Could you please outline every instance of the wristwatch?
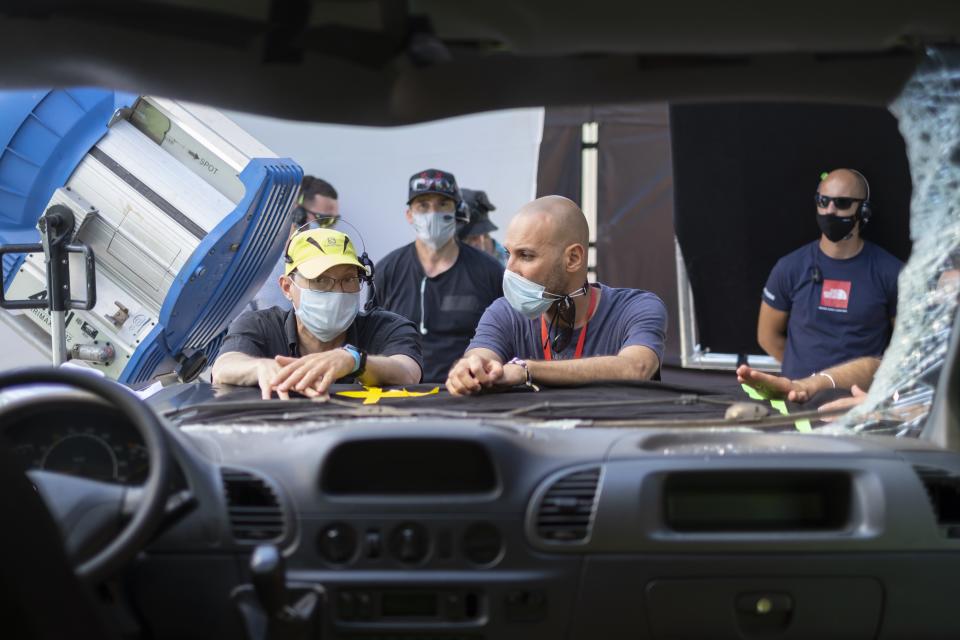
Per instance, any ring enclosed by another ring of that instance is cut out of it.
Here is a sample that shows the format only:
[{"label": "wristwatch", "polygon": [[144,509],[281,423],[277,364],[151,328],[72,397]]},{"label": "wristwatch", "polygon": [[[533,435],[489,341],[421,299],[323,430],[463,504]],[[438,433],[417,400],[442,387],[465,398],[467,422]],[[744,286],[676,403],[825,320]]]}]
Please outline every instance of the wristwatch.
[{"label": "wristwatch", "polygon": [[517,357],[514,357],[504,365],[511,365],[511,364],[519,366],[524,370],[525,376],[524,386],[532,389],[535,391],[540,391],[539,387],[533,383],[531,374],[526,361]]},{"label": "wristwatch", "polygon": [[345,344],[342,348],[350,354],[354,359],[355,363],[355,367],[350,373],[353,375],[358,376],[362,374],[365,370],[367,358],[367,353],[355,346],[350,344]]}]

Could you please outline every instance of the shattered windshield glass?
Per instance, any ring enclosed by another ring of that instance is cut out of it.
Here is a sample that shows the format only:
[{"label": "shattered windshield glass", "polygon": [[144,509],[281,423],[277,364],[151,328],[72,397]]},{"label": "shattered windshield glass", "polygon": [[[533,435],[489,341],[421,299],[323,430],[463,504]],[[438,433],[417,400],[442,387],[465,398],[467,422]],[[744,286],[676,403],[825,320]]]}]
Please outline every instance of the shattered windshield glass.
[{"label": "shattered windshield glass", "polygon": [[912,254],[899,278],[899,300],[895,328],[890,344],[865,401],[837,422],[838,428],[915,437],[919,434],[929,413],[948,348],[960,291],[960,201],[960,55],[954,51],[930,50],[926,59],[891,107],[906,145],[913,185],[910,232],[913,243]]}]

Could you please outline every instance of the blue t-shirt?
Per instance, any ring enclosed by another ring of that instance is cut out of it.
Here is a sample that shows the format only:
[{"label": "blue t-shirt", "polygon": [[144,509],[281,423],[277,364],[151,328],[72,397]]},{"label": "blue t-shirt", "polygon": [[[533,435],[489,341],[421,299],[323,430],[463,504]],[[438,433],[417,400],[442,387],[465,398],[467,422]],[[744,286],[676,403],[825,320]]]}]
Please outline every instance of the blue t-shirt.
[{"label": "blue t-shirt", "polygon": [[876,245],[866,241],[860,253],[851,258],[841,260],[830,258],[821,251],[817,240],[781,258],[774,267],[764,288],[762,300],[772,308],[789,313],[786,345],[782,365],[782,375],[792,379],[802,378],[829,367],[858,357],[883,355],[892,329],[890,320],[896,315],[897,299],[897,278],[904,263]]},{"label": "blue t-shirt", "polygon": [[[665,344],[667,316],[665,305],[656,294],[640,290],[599,286],[601,296],[593,317],[588,322],[582,357],[616,355],[626,346],[639,345],[651,348],[661,363]],[[529,320],[512,308],[505,298],[500,297],[486,310],[467,349],[485,348],[494,352],[505,362],[515,357],[534,360],[544,360],[540,318]],[[572,359],[582,329],[575,329],[571,341],[564,351],[552,354],[553,360]]]}]

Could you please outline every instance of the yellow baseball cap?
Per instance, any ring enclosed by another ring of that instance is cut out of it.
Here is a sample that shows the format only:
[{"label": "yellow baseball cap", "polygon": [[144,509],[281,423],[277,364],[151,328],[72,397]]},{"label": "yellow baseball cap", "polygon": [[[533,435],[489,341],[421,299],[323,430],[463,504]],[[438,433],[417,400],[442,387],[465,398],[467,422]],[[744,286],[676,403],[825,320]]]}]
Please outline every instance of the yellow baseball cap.
[{"label": "yellow baseball cap", "polygon": [[314,279],[333,266],[342,265],[353,265],[365,269],[358,259],[355,247],[347,235],[339,231],[321,228],[299,232],[290,239],[286,254],[285,275],[289,275],[295,269],[307,279]]}]

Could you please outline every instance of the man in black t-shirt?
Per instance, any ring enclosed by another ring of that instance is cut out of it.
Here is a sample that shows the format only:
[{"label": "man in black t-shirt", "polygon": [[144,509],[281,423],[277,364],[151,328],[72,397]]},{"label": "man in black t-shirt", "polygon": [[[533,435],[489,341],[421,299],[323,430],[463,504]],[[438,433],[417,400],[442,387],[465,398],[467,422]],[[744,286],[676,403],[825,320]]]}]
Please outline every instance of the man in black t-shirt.
[{"label": "man in black t-shirt", "polygon": [[407,219],[416,232],[416,240],[390,253],[377,264],[375,278],[378,301],[382,307],[414,321],[420,333],[423,352],[423,380],[427,382],[443,382],[450,367],[463,354],[485,309],[502,295],[503,268],[492,256],[456,240],[456,213],[462,198],[454,176],[444,171],[429,169],[413,175],[409,181]]},{"label": "man in black t-shirt", "polygon": [[213,382],[226,384],[260,386],[264,400],[275,391],[281,399],[288,399],[292,390],[312,398],[323,395],[333,382],[358,380],[367,385],[414,384],[420,381],[422,365],[417,333],[411,322],[395,314],[377,308],[363,316],[358,316],[361,286],[365,270],[349,238],[341,232],[328,229],[315,229],[301,232],[292,237],[285,252],[285,275],[279,284],[284,296],[291,300],[294,309],[285,311],[277,307],[244,313],[232,323],[213,367]]}]

